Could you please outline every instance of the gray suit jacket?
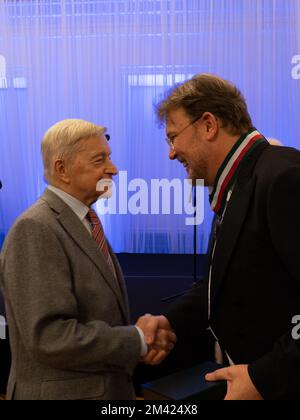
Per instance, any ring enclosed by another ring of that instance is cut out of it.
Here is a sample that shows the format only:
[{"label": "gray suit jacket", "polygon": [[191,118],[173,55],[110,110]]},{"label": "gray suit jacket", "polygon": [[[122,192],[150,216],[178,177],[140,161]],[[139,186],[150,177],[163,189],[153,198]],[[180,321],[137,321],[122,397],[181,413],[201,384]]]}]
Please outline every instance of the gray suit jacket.
[{"label": "gray suit jacket", "polygon": [[81,221],[65,203],[51,191],[46,190],[43,196],[15,222],[5,242],[1,257],[1,281],[5,297],[12,354],[12,364],[8,388],[8,398],[12,399],[129,399],[134,398],[131,376],[140,356],[141,346],[139,334],[134,326],[129,326],[129,314],[126,290],[121,270],[115,256],[111,251],[118,278],[114,278],[108,265]]}]

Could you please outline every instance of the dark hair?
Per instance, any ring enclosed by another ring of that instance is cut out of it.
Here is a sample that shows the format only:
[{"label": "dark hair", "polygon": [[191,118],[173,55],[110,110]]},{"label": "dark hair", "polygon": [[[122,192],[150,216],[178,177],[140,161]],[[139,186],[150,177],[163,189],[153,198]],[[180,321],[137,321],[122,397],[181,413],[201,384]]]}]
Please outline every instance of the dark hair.
[{"label": "dark hair", "polygon": [[167,116],[171,110],[183,108],[193,121],[201,116],[204,112],[210,112],[222,121],[222,127],[226,129],[230,134],[241,134],[252,127],[252,123],[245,100],[238,88],[230,82],[211,74],[198,74],[191,79],[181,84],[174,87],[166,93],[165,97],[156,107],[157,116],[160,122],[165,122]]}]

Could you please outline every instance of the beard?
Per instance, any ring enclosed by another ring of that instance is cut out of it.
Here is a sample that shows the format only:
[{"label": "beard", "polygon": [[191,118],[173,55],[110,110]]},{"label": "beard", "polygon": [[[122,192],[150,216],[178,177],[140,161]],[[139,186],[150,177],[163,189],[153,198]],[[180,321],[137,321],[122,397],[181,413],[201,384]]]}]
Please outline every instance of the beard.
[{"label": "beard", "polygon": [[207,174],[206,165],[202,159],[200,159],[196,162],[194,162],[189,165],[187,169],[188,177],[194,182],[196,182],[196,180],[204,180],[204,185],[207,186]]}]

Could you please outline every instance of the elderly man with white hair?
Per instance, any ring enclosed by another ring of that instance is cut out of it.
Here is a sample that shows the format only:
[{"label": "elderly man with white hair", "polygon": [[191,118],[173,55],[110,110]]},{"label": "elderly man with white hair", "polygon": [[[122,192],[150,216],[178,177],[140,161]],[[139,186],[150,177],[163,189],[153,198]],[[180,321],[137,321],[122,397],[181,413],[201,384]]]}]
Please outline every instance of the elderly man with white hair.
[{"label": "elderly man with white hair", "polygon": [[143,323],[140,319],[136,325],[129,325],[129,313],[126,289],[120,266],[105,236],[101,222],[91,206],[104,192],[100,181],[109,182],[118,171],[111,159],[111,153],[105,128],[82,120],[64,120],[51,127],[44,136],[42,143],[42,151],[45,173],[49,186],[39,200],[18,219],[6,239],[1,257],[1,273],[9,327],[12,356],[12,364],[8,387],[8,399],[69,399],[134,399],[134,392],[131,377],[137,363],[151,351],[151,364],[165,355],[171,350],[176,339],[175,334],[161,329],[159,343],[154,349],[146,345],[143,332]]}]

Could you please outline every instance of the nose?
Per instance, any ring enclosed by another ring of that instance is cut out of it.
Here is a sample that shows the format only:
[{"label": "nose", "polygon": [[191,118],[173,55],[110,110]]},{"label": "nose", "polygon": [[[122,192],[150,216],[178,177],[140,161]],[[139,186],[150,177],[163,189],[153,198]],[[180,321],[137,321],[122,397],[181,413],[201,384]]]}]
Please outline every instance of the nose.
[{"label": "nose", "polygon": [[117,168],[111,160],[109,163],[109,166],[105,169],[104,173],[107,174],[114,176],[118,174],[118,170]]},{"label": "nose", "polygon": [[176,159],[177,154],[176,153],[175,149],[170,148],[169,155],[169,159],[172,160]]}]

